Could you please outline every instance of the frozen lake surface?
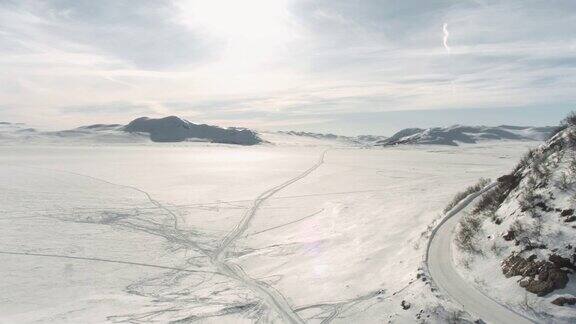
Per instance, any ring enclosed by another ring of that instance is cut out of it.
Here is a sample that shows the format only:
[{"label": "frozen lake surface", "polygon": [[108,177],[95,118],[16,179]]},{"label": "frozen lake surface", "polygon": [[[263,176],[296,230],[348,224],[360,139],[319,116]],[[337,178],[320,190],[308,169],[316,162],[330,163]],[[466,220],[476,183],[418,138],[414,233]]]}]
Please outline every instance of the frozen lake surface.
[{"label": "frozen lake surface", "polygon": [[455,193],[482,177],[495,177],[511,169],[523,153],[536,142],[497,142],[455,147],[430,146],[375,149],[291,143],[245,147],[197,143],[152,145],[2,145],[0,151],[0,323],[107,323],[226,322],[381,322],[385,320],[409,321],[399,305],[401,300],[423,294],[427,288],[414,282],[422,258],[426,231]]}]

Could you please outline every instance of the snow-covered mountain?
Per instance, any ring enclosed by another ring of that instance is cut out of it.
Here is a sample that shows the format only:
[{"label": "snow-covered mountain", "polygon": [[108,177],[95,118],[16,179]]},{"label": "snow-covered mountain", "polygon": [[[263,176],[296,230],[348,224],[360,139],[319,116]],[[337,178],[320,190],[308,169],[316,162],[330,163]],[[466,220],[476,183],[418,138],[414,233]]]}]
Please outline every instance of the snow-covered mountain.
[{"label": "snow-covered mountain", "polygon": [[223,128],[202,124],[195,124],[175,116],[164,117],[166,118],[155,119],[143,117],[134,120],[120,130],[131,133],[149,133],[151,141],[160,142],[179,142],[193,139],[205,140],[215,143],[220,143],[246,145],[254,145],[262,142],[255,132],[247,129],[233,128]]},{"label": "snow-covered mountain", "polygon": [[23,124],[16,124],[4,122],[0,122],[0,141],[21,143],[144,143],[149,141],[160,142],[170,142],[197,141],[217,143],[245,145],[254,145],[262,142],[259,136],[251,130],[235,128],[223,128],[215,126],[195,124],[175,116],[165,117],[166,118],[154,119],[144,117],[133,120],[128,125],[114,124],[99,124],[89,125],[67,130],[55,131],[43,131],[28,127]]},{"label": "snow-covered mountain", "polygon": [[456,230],[455,243],[458,261],[461,266],[461,272],[490,296],[505,304],[515,304],[546,322],[572,322],[576,317],[576,310],[573,306],[576,302],[576,200],[576,125],[571,125],[556,134],[544,144],[528,152],[512,172],[499,178],[495,187],[481,198],[467,216],[462,219]]},{"label": "snow-covered mountain", "polygon": [[359,145],[365,145],[372,144],[379,141],[385,140],[387,137],[383,136],[373,135],[345,136],[328,133],[322,133],[291,131],[282,131],[278,133],[296,137],[317,139],[318,140],[326,140],[337,141],[350,144]]},{"label": "snow-covered mountain", "polygon": [[351,139],[350,137],[342,136],[329,133],[325,134],[321,133],[308,132],[298,131],[281,131],[278,133],[295,136],[309,137],[319,139],[326,139],[333,140],[340,139],[347,140]]},{"label": "snow-covered mountain", "polygon": [[474,143],[485,140],[544,140],[554,129],[554,127],[533,127],[511,126],[504,125],[495,127],[479,126],[469,126],[456,125],[448,127],[438,127],[425,129],[417,128],[409,128],[401,130],[389,138],[375,142],[375,145],[382,146],[386,146],[404,144],[426,144],[449,145],[455,146],[459,143]]},{"label": "snow-covered mountain", "polygon": [[354,137],[355,140],[361,143],[367,144],[371,144],[375,143],[379,141],[382,141],[388,138],[387,136],[375,135],[359,135]]},{"label": "snow-covered mountain", "polygon": [[26,137],[31,136],[37,133],[36,129],[28,127],[24,124],[20,123],[0,122],[0,141],[11,141]]}]

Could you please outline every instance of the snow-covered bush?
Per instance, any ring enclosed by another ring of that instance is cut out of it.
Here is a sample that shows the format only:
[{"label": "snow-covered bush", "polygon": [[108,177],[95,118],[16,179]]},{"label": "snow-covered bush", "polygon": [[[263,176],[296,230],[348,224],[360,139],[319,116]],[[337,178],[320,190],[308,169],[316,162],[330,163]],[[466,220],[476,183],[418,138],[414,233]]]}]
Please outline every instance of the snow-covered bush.
[{"label": "snow-covered bush", "polygon": [[568,190],[568,189],[572,182],[567,173],[565,172],[561,172],[557,184],[559,189],[560,188],[562,190]]},{"label": "snow-covered bush", "polygon": [[482,224],[482,220],[476,215],[468,215],[461,220],[456,233],[455,241],[458,247],[463,250],[467,252],[474,253],[481,253],[476,244],[475,239],[481,228]]},{"label": "snow-covered bush", "polygon": [[473,214],[479,214],[483,213],[488,214],[492,214],[496,212],[500,205],[506,198],[509,191],[507,187],[509,186],[501,182],[495,187],[495,188],[487,192],[478,202],[473,210]]},{"label": "snow-covered bush", "polygon": [[522,241],[528,239],[529,235],[529,234],[526,228],[523,223],[518,220],[514,220],[510,227],[510,230],[514,232],[517,241]]},{"label": "snow-covered bush", "polygon": [[457,324],[464,323],[465,312],[461,310],[458,310],[451,312],[448,318],[447,317],[447,322],[450,324]]},{"label": "snow-covered bush", "polygon": [[570,173],[573,177],[576,177],[576,159],[574,156],[570,158],[568,165],[568,169]]},{"label": "snow-covered bush", "polygon": [[573,111],[568,114],[561,123],[562,125],[569,126],[576,126],[576,112]]},{"label": "snow-covered bush", "polygon": [[458,193],[457,193],[450,203],[445,207],[444,212],[445,213],[449,212],[452,209],[465,198],[471,194],[479,191],[484,188],[484,187],[490,183],[490,179],[482,178],[479,181],[473,185],[470,186],[463,191]]},{"label": "snow-covered bush", "polygon": [[537,201],[543,197],[539,194],[535,193],[536,187],[537,182],[534,177],[530,177],[527,182],[524,191],[519,195],[518,199],[518,203],[522,211],[524,211],[529,213],[533,213],[536,206]]},{"label": "snow-covered bush", "polygon": [[566,129],[568,127],[565,125],[561,125],[557,127],[548,135],[547,140],[551,139],[559,133]]},{"label": "snow-covered bush", "polygon": [[539,242],[541,241],[542,233],[544,225],[543,220],[541,215],[535,214],[533,218],[534,222],[531,229],[531,235],[534,240]]},{"label": "snow-covered bush", "polygon": [[528,150],[522,157],[512,172],[512,174],[515,174],[522,169],[523,169],[531,165],[535,154],[535,150],[531,149],[533,150]]}]

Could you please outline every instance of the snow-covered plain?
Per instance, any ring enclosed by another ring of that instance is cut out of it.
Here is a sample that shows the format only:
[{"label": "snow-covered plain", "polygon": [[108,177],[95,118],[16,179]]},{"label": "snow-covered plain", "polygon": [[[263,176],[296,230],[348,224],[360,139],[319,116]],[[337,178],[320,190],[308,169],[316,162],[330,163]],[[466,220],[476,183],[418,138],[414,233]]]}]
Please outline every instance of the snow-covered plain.
[{"label": "snow-covered plain", "polygon": [[[416,279],[425,248],[430,224],[439,218],[442,210],[454,194],[481,177],[495,177],[509,170],[529,147],[536,145],[531,142],[496,142],[456,147],[418,146],[378,149],[350,147],[338,142],[306,140],[303,144],[297,139],[276,134],[272,144],[244,147],[204,143],[87,145],[17,144],[4,143],[0,148],[0,323],[193,322],[355,322],[414,322],[423,315],[442,323],[442,311],[427,283]],[[404,311],[400,304],[404,300],[412,306]]]}]

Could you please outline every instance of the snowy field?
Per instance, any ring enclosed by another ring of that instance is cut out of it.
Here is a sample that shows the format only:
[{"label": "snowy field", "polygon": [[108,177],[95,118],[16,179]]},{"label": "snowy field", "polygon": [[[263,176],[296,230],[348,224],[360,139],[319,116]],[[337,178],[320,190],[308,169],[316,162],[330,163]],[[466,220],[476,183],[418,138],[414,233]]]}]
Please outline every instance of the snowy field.
[{"label": "snowy field", "polygon": [[[196,143],[168,144],[62,145],[0,145],[0,323],[164,323],[172,321],[181,323],[324,322],[381,322],[385,320],[411,322],[420,309],[433,306],[422,302],[431,290],[416,279],[426,243],[425,231],[455,194],[481,177],[493,178],[511,169],[523,153],[537,142],[499,142],[453,147],[428,146],[376,149],[349,147],[325,141],[300,142],[288,139],[281,143],[246,147]],[[405,312],[399,304],[404,299],[416,306]]]}]

